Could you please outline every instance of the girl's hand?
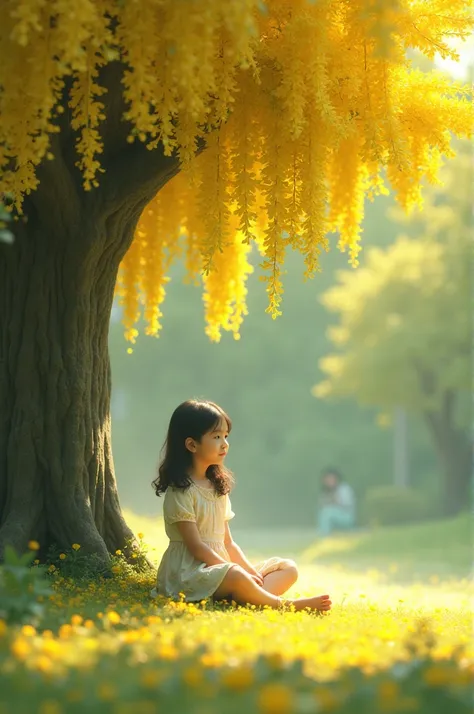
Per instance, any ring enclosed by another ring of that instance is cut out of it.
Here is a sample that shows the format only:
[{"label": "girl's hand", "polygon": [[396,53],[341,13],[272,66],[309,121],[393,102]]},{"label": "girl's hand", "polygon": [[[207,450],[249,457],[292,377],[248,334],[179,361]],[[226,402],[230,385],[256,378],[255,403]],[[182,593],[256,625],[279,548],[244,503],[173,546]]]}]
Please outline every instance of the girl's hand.
[{"label": "girl's hand", "polygon": [[259,572],[255,571],[249,571],[249,573],[252,579],[261,587],[263,587],[263,578]]}]

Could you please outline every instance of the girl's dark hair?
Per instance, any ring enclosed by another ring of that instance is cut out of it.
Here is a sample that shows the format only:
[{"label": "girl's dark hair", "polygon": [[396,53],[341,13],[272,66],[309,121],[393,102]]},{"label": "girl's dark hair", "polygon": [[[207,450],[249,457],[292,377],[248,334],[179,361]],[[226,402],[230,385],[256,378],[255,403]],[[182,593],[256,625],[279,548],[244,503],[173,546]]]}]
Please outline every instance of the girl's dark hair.
[{"label": "girl's dark hair", "polygon": [[338,486],[343,480],[342,475],[338,469],[332,467],[328,467],[324,469],[321,475],[321,485],[323,490],[330,490],[326,486],[324,482],[326,476],[330,475],[334,475],[336,478]]},{"label": "girl's dark hair", "polygon": [[[158,470],[158,476],[152,483],[157,496],[165,493],[169,485],[184,489],[193,484],[188,472],[193,462],[192,453],[185,447],[185,440],[189,437],[199,442],[203,435],[213,430],[223,418],[226,422],[229,434],[232,426],[230,418],[221,407],[210,401],[193,400],[186,400],[176,408],[171,417],[166,439],[161,451],[161,459]],[[233,484],[232,472],[220,465],[210,465],[206,471],[206,475],[213,485],[217,494],[222,495],[229,493]]]}]

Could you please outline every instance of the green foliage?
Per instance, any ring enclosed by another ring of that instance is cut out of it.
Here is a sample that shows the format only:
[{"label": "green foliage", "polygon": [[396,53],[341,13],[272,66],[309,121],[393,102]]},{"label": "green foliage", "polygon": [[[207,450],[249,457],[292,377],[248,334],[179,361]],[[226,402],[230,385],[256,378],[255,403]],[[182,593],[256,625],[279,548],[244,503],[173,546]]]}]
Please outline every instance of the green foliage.
[{"label": "green foliage", "polygon": [[423,212],[407,218],[396,212],[395,216],[412,234],[399,236],[395,244],[384,250],[373,248],[367,251],[365,264],[358,272],[339,272],[339,283],[322,296],[325,306],[339,317],[339,324],[330,329],[329,336],[337,351],[321,360],[320,365],[327,378],[314,389],[316,396],[355,397],[359,404],[389,410],[399,405],[418,413],[439,410],[447,392],[465,395],[456,418],[465,424],[469,421],[468,393],[471,385],[471,269],[471,150],[467,147],[457,158],[447,164],[443,177],[446,185],[429,190]]},{"label": "green foliage", "polygon": [[47,554],[48,572],[55,575],[59,574],[64,578],[71,578],[75,580],[87,581],[102,577],[111,577],[113,573],[120,573],[124,575],[130,575],[134,572],[147,572],[150,567],[147,561],[147,547],[140,539],[140,544],[131,538],[125,542],[124,551],[118,550],[111,557],[109,565],[104,565],[103,560],[97,554],[84,552],[78,544],[74,544],[68,549],[59,549],[55,544],[50,547]]},{"label": "green foliage", "polygon": [[56,569],[65,577],[74,578],[80,580],[87,580],[110,574],[110,567],[104,564],[103,560],[95,553],[90,554],[83,551],[79,547],[67,549],[59,549],[56,545],[52,545],[48,550],[47,557],[48,569],[50,573],[55,573]]},{"label": "green foliage", "polygon": [[430,515],[430,506],[424,494],[413,489],[388,485],[369,489],[365,496],[363,506],[364,519],[369,525],[384,526],[416,522],[425,519]]},{"label": "green foliage", "polygon": [[44,611],[44,605],[42,600],[52,592],[45,576],[43,568],[31,567],[35,556],[35,552],[29,552],[19,555],[9,546],[5,547],[4,564],[0,566],[0,618],[10,623],[21,623],[31,621],[35,622],[41,617]]},{"label": "green foliage", "polygon": [[470,381],[469,276],[469,247],[467,242],[452,255],[447,246],[402,237],[387,252],[369,251],[366,267],[354,274],[341,276],[341,283],[325,295],[325,306],[340,314],[340,324],[330,331],[331,339],[342,351],[322,359],[321,366],[328,379],[315,389],[318,396],[355,396],[361,404],[389,408],[401,405],[416,412],[439,411],[443,396],[447,390],[468,390]]}]

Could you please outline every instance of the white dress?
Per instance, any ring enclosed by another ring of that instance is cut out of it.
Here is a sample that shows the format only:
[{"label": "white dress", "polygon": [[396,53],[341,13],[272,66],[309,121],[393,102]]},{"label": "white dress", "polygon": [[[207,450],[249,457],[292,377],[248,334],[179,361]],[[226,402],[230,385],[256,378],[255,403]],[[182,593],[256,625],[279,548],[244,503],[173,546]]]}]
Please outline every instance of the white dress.
[{"label": "white dress", "polygon": [[[186,489],[168,487],[164,499],[163,510],[165,530],[170,542],[163,556],[158,570],[156,587],[151,592],[152,597],[159,595],[179,600],[180,593],[184,594],[185,601],[194,602],[212,597],[232,565],[224,543],[225,529],[225,522],[234,517],[229,496],[219,496],[213,489],[193,483]],[[227,562],[209,566],[194,558],[183,541],[177,525],[181,521],[196,522],[202,540]],[[287,563],[283,558],[274,557],[255,564],[254,568],[264,576],[283,567]]]}]

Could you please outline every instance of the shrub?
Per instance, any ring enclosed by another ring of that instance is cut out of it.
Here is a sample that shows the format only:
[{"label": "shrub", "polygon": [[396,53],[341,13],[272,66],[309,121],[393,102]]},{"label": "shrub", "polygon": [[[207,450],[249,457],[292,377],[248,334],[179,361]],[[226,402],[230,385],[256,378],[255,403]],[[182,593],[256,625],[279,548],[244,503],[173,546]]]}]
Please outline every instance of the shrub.
[{"label": "shrub", "polygon": [[139,537],[139,543],[133,538],[125,540],[124,551],[118,550],[111,556],[110,563],[105,564],[97,554],[84,552],[80,543],[73,543],[70,548],[58,548],[57,544],[49,547],[47,555],[48,570],[49,574],[60,573],[63,578],[72,578],[76,580],[93,580],[100,577],[109,578],[115,573],[118,566],[121,573],[148,572],[151,567],[147,559],[147,547]]},{"label": "shrub", "polygon": [[424,494],[413,489],[387,485],[370,489],[366,494],[364,501],[364,520],[370,525],[391,525],[416,522],[426,519],[432,509],[429,501]]},{"label": "shrub", "polygon": [[32,562],[35,557],[35,552],[29,552],[19,556],[11,546],[5,546],[5,562],[0,568],[0,618],[11,623],[36,622],[43,614],[44,606],[42,602],[52,591],[46,579],[43,569],[31,567]]}]

